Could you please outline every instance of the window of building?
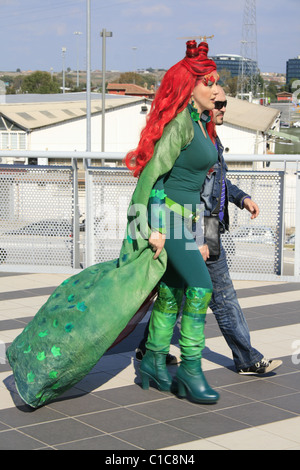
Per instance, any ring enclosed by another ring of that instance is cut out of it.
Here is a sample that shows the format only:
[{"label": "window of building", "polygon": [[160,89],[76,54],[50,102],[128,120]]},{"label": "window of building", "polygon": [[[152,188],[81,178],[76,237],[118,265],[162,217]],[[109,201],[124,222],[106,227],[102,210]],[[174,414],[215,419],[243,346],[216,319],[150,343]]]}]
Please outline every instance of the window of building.
[{"label": "window of building", "polygon": [[27,133],[19,127],[14,123],[3,116],[0,116],[0,150],[27,150]]},{"label": "window of building", "polygon": [[0,149],[3,150],[26,150],[27,146],[26,144],[27,142],[27,137],[26,133],[21,131],[17,132],[4,131],[0,131]]}]

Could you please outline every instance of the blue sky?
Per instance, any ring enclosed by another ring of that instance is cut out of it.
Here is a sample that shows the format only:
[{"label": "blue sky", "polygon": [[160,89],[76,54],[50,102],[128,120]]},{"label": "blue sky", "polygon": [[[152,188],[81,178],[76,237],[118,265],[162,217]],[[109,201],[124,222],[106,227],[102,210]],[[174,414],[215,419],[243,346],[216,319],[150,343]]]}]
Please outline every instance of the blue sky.
[{"label": "blue sky", "polygon": [[[113,32],[113,37],[107,39],[107,69],[126,71],[138,68],[168,68],[182,58],[185,52],[185,40],[177,38],[189,36],[214,35],[213,39],[209,40],[210,54],[226,53],[239,54],[241,46],[244,0],[91,0],[92,22],[92,69],[102,69],[102,45],[99,33],[103,28]],[[1,48],[0,63],[0,71],[31,70],[61,71],[62,67],[61,47],[66,47],[66,66],[76,70],[76,37],[73,33],[78,30],[84,34],[79,37],[79,59],[80,69],[86,69],[86,0],[0,0],[0,16],[1,20],[0,37]],[[256,0],[258,63],[262,72],[278,72],[285,73],[286,61],[300,55],[300,0]]]}]

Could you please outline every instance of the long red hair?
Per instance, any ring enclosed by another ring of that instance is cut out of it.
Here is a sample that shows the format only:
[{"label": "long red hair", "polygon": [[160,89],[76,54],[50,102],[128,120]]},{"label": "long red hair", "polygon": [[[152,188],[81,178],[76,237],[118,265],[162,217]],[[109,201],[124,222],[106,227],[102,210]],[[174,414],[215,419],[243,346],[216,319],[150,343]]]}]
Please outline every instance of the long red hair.
[{"label": "long red hair", "polygon": [[211,120],[206,124],[206,128],[207,132],[211,139],[214,144],[215,144],[217,135],[216,128],[216,126],[214,122],[213,121],[213,115],[211,111],[210,114]]},{"label": "long red hair", "polygon": [[[162,135],[165,126],[181,112],[186,108],[196,83],[206,75],[216,70],[216,63],[207,58],[208,46],[205,42],[201,43],[198,47],[195,41],[188,41],[187,46],[186,57],[168,70],[165,75],[157,92],[146,120],[146,127],[141,131],[140,140],[137,148],[126,155],[125,160],[126,166],[133,172],[134,176],[138,177],[147,163],[153,156],[155,145]],[[207,130],[212,140],[215,130],[212,121],[207,125]]]}]

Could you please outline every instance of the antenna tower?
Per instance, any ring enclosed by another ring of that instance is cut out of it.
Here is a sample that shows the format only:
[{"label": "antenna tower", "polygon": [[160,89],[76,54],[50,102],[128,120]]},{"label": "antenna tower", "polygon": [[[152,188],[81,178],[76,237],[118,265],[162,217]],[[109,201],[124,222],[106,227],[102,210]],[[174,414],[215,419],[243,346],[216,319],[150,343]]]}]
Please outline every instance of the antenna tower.
[{"label": "antenna tower", "polygon": [[242,58],[239,67],[239,73],[237,91],[242,100],[245,96],[249,96],[250,102],[252,98],[256,93],[255,90],[255,79],[258,73],[257,56],[257,38],[256,15],[256,0],[245,0],[244,6],[242,34],[241,47],[241,56]]}]

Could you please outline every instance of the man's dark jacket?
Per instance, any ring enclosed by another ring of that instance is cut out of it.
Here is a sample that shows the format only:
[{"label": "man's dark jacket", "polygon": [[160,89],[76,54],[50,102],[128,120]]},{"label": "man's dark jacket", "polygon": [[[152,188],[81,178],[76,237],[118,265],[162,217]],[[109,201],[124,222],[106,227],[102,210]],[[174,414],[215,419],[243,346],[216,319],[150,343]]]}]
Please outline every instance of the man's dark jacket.
[{"label": "man's dark jacket", "polygon": [[250,196],[229,181],[226,175],[228,170],[228,168],[223,156],[224,149],[219,138],[217,136],[218,157],[218,161],[209,172],[206,178],[201,191],[201,199],[205,206],[205,215],[210,215],[212,211],[217,207],[220,195],[221,183],[222,185],[221,176],[221,165],[222,167],[222,172],[225,179],[226,195],[224,211],[224,217],[221,225],[224,230],[229,230],[229,223],[228,200],[241,209],[243,209],[243,202],[245,198]]}]

